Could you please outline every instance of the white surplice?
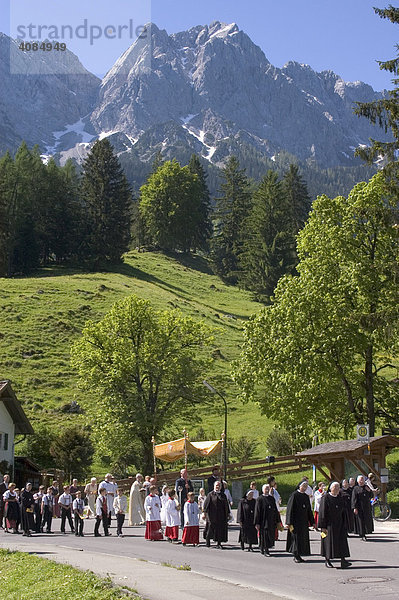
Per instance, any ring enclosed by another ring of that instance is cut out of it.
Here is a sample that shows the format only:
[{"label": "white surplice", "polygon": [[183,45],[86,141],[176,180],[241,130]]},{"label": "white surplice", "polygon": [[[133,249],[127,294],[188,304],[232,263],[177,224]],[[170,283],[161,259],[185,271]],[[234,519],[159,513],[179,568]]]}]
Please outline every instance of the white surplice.
[{"label": "white surplice", "polygon": [[172,527],[180,525],[180,512],[177,508],[178,504],[175,499],[170,498],[166,503],[165,508],[165,521],[167,527]]},{"label": "white surplice", "polygon": [[161,501],[158,495],[151,495],[146,497],[144,504],[146,516],[146,521],[160,521],[161,519],[160,510],[161,512]]},{"label": "white surplice", "polygon": [[184,515],[184,526],[199,526],[199,508],[197,502],[186,502],[183,509]]}]

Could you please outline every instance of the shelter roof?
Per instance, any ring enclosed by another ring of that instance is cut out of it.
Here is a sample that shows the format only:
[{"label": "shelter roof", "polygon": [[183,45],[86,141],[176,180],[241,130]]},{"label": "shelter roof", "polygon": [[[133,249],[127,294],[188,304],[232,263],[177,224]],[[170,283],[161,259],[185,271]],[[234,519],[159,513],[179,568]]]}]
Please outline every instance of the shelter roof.
[{"label": "shelter roof", "polygon": [[34,431],[30,422],[15,394],[12,388],[9,380],[0,381],[0,400],[4,405],[13,420],[15,427],[15,434],[33,434]]},{"label": "shelter roof", "polygon": [[336,454],[340,455],[355,452],[364,448],[382,446],[388,449],[391,448],[399,447],[399,439],[389,435],[383,435],[381,436],[371,437],[369,442],[362,442],[355,440],[347,440],[324,443],[298,453],[297,456],[336,455]]}]

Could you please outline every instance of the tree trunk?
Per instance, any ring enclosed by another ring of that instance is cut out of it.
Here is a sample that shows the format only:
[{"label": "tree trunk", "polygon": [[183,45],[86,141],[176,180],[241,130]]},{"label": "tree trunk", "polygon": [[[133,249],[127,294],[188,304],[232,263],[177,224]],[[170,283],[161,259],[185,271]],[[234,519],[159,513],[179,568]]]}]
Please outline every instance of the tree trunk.
[{"label": "tree trunk", "polygon": [[140,467],[144,476],[147,475],[152,475],[154,472],[153,446],[151,439],[151,437],[141,438],[142,454],[141,463]]},{"label": "tree trunk", "polygon": [[374,402],[373,379],[373,346],[369,345],[366,350],[365,357],[365,386],[366,396],[367,414],[368,418],[370,435],[371,437],[375,435],[375,411]]}]

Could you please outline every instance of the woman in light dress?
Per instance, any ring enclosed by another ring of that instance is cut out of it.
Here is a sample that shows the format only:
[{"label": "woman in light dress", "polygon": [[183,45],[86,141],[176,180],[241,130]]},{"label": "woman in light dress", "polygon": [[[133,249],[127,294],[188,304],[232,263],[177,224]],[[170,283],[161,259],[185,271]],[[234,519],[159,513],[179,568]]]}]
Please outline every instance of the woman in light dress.
[{"label": "woman in light dress", "polygon": [[97,487],[97,479],[94,477],[92,477],[90,482],[85,487],[84,492],[87,498],[88,504],[88,513],[87,518],[90,518],[91,514],[94,517],[96,513],[96,509],[95,505],[96,503]]}]

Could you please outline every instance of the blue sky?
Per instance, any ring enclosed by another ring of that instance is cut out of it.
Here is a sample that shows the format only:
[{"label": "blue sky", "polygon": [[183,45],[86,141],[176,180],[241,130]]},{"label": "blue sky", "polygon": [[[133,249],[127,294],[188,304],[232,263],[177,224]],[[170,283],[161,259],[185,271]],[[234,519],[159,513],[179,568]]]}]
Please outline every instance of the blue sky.
[{"label": "blue sky", "polygon": [[[2,11],[0,17],[0,30],[15,36],[17,25],[40,24],[69,24],[75,28],[86,18],[89,23],[99,27],[124,25],[132,22],[134,28],[150,20],[171,33],[217,20],[237,23],[265,53],[270,62],[279,67],[289,60],[310,64],[317,71],[332,69],[348,81],[361,80],[371,84],[376,89],[391,88],[389,74],[379,71],[376,61],[392,58],[395,52],[394,46],[398,40],[398,27],[376,16],[372,8],[376,4],[382,7],[389,3],[376,0],[244,0],[203,0],[195,3],[188,0],[63,0],[0,0]],[[66,41],[69,48],[76,53],[87,68],[99,75],[104,74],[118,57],[133,41],[129,36],[129,32],[125,27],[119,39],[107,39],[103,37],[90,43],[90,39]]]}]

